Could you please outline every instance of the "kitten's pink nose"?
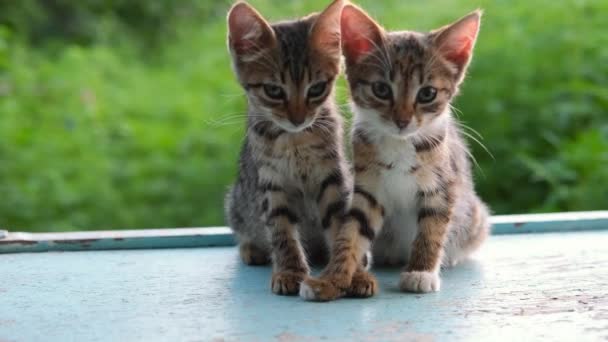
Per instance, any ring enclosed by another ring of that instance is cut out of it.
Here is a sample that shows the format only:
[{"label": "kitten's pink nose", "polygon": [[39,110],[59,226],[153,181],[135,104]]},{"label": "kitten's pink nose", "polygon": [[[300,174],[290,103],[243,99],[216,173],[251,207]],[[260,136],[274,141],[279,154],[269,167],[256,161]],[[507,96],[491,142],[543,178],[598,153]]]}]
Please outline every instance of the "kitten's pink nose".
[{"label": "kitten's pink nose", "polygon": [[395,119],[394,121],[398,128],[402,129],[408,126],[410,121],[410,120]]}]

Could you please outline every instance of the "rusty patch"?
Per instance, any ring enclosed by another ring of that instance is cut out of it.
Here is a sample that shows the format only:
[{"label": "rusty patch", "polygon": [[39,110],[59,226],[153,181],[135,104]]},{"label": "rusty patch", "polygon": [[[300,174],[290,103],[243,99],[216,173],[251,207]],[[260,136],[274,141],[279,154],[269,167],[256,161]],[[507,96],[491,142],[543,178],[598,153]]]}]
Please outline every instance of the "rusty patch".
[{"label": "rusty patch", "polygon": [[515,224],[514,222],[514,227],[517,228],[519,228],[525,224],[526,223],[520,222],[516,222]]},{"label": "rusty patch", "polygon": [[280,334],[275,336],[275,340],[279,342],[288,342],[307,341],[315,341],[315,339],[309,337],[298,335],[285,331]]},{"label": "rusty patch", "polygon": [[[0,326],[8,326],[13,325],[17,322],[14,320],[10,320],[12,319],[6,320],[4,320],[0,319]],[[2,342],[5,340],[0,339],[0,342]]]},{"label": "rusty patch", "polygon": [[420,333],[413,330],[409,321],[391,321],[387,322],[383,322],[375,325],[367,332],[357,336],[357,340],[368,341],[375,341],[379,340],[390,341],[433,341],[434,337],[432,334]]},{"label": "rusty patch", "polygon": [[101,240],[99,239],[78,239],[76,240],[53,240],[50,242],[57,244],[76,244],[89,245],[90,247],[91,243]]},{"label": "rusty patch", "polygon": [[0,241],[0,245],[12,245],[14,244],[27,246],[31,245],[35,245],[39,243],[37,241],[21,240],[9,240],[7,241]]}]

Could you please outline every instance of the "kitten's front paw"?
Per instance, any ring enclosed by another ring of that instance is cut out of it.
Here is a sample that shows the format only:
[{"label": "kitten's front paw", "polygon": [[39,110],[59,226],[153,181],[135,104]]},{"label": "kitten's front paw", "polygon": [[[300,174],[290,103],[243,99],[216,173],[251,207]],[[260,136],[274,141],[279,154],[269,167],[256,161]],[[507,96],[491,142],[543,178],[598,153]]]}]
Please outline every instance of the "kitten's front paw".
[{"label": "kitten's front paw", "polygon": [[408,272],[402,272],[399,283],[399,287],[401,291],[408,292],[424,293],[433,292],[439,291],[440,287],[440,279],[438,273],[434,272],[416,271],[412,271]]},{"label": "kitten's front paw", "polygon": [[357,271],[354,275],[350,286],[347,291],[347,295],[350,297],[365,298],[370,297],[374,295],[378,292],[378,284],[376,278],[370,273],[366,271]]},{"label": "kitten's front paw", "polygon": [[272,274],[271,286],[272,292],[279,295],[294,295],[298,293],[300,287],[300,283],[305,279],[306,274],[293,272],[289,271],[283,271]]},{"label": "kitten's front paw", "polygon": [[299,293],[300,297],[306,300],[313,301],[329,301],[337,299],[344,295],[344,291],[342,290],[331,281],[326,278],[306,278],[301,284]]}]

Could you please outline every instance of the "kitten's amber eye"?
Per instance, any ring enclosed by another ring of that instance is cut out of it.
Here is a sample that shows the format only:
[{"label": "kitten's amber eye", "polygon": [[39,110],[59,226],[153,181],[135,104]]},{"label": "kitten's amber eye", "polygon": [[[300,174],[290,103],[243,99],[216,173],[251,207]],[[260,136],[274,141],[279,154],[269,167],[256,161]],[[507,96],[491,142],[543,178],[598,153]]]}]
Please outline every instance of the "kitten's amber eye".
[{"label": "kitten's amber eye", "polygon": [[437,93],[437,89],[433,87],[429,86],[428,86],[421,88],[418,93],[416,99],[418,103],[423,103],[421,104],[433,102],[432,101],[436,98]]},{"label": "kitten's amber eye", "polygon": [[388,100],[393,97],[392,96],[392,92],[391,88],[387,83],[381,82],[374,82],[372,85],[372,90],[375,96],[383,100]]},{"label": "kitten's amber eye", "polygon": [[285,98],[285,93],[281,87],[276,85],[270,84],[264,84],[263,87],[265,94],[272,99],[281,100]]},{"label": "kitten's amber eye", "polygon": [[327,82],[319,82],[309,87],[307,96],[310,98],[314,98],[319,97],[324,94],[325,91],[327,86]]}]

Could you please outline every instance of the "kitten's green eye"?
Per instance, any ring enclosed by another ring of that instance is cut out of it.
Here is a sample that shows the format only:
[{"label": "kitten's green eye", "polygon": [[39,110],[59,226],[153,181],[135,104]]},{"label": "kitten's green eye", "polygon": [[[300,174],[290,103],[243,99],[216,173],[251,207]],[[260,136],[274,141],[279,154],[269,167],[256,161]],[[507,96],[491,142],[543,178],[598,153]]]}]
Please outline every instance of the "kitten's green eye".
[{"label": "kitten's green eye", "polygon": [[314,98],[319,97],[324,94],[327,86],[327,82],[319,82],[309,87],[307,96],[310,98]]},{"label": "kitten's green eye", "polygon": [[420,89],[417,95],[416,101],[423,104],[432,102],[436,97],[437,93],[437,89],[433,87],[429,86],[427,86]]},{"label": "kitten's green eye", "polygon": [[270,84],[264,84],[263,87],[265,94],[272,99],[281,100],[285,98],[285,93],[281,87],[276,85]]},{"label": "kitten's green eye", "polygon": [[372,83],[372,90],[375,96],[383,100],[388,100],[392,98],[392,92],[391,88],[387,83],[381,82],[377,81],[379,82],[376,82]]}]

